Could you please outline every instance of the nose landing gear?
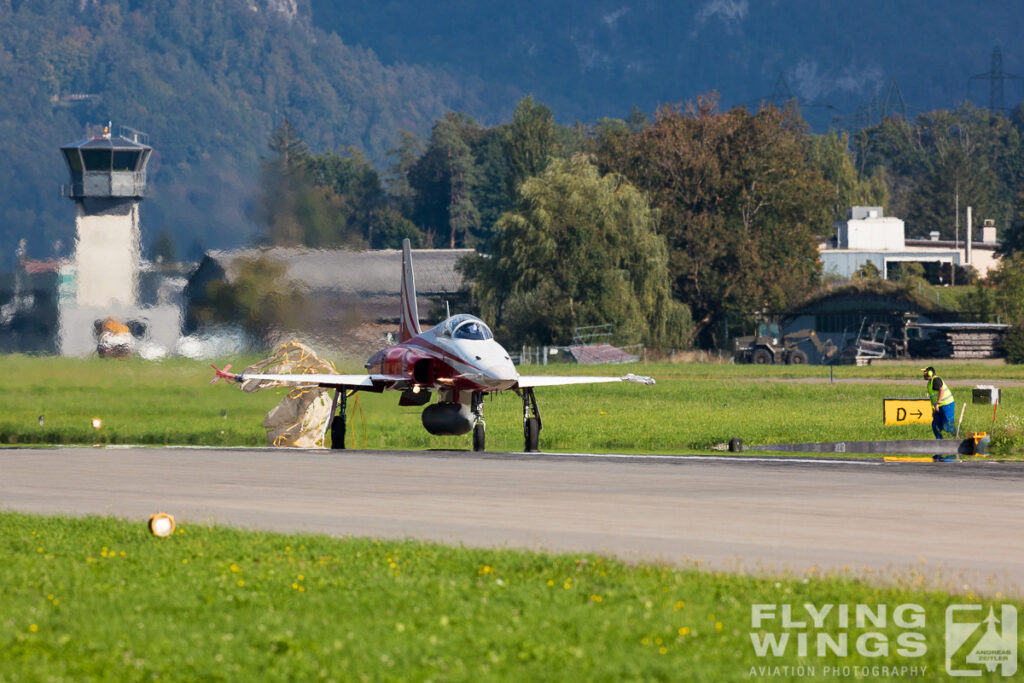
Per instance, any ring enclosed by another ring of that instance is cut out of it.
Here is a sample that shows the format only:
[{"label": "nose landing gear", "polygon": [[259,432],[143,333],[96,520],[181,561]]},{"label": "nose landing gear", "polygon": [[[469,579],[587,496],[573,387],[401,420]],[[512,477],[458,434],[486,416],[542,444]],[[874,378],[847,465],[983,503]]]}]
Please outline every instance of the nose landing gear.
[{"label": "nose landing gear", "polygon": [[485,450],[485,423],[483,417],[483,394],[480,392],[473,392],[471,400],[471,409],[475,419],[475,423],[473,429],[473,452],[481,452]]}]

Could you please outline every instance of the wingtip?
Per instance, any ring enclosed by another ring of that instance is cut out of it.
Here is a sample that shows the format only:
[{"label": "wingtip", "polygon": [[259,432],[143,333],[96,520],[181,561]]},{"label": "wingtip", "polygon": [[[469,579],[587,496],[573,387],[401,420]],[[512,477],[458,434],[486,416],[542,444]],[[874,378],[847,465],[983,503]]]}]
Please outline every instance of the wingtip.
[{"label": "wingtip", "polygon": [[622,380],[647,385],[655,385],[656,383],[653,377],[641,376],[631,373],[630,373],[622,377]]}]

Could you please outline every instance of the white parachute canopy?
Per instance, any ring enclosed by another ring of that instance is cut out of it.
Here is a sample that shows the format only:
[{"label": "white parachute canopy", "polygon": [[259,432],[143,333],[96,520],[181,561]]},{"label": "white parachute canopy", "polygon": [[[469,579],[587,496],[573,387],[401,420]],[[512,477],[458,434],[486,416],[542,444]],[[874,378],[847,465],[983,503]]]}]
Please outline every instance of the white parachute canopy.
[{"label": "white parachute canopy", "polygon": [[[331,416],[332,398],[328,390],[317,387],[293,387],[280,403],[267,413],[262,426],[267,429],[267,445],[278,447],[323,448],[326,428]],[[299,374],[338,373],[333,363],[320,359],[313,350],[301,342],[294,340],[279,345],[271,356],[248,367],[241,374]],[[289,385],[278,381],[262,380],[246,380],[240,385],[242,390],[250,393]]]}]

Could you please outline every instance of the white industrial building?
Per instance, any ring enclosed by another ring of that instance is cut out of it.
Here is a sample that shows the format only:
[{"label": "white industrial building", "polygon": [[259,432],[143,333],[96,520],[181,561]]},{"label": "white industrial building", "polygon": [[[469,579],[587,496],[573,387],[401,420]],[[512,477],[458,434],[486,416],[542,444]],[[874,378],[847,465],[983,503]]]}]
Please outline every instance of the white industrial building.
[{"label": "white industrial building", "polygon": [[930,240],[906,240],[903,219],[884,216],[882,207],[867,207],[855,206],[848,211],[848,220],[836,224],[835,247],[825,246],[820,251],[824,274],[851,279],[857,271],[869,261],[879,269],[883,278],[888,279],[890,264],[902,262],[937,262],[961,267],[970,265],[979,275],[985,276],[996,264],[996,230],[992,221],[987,221],[975,237],[970,226],[970,209],[968,209],[968,227],[965,231],[965,241],[940,241],[936,232]]}]

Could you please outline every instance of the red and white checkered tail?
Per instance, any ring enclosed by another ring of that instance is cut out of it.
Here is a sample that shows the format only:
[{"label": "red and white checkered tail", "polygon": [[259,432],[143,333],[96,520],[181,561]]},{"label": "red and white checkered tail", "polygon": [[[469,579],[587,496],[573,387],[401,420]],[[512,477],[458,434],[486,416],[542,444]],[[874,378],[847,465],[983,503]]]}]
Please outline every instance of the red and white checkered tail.
[{"label": "red and white checkered tail", "polygon": [[411,247],[409,239],[403,239],[402,275],[401,286],[401,316],[398,342],[404,342],[420,333],[419,321],[413,269],[411,257]]}]

